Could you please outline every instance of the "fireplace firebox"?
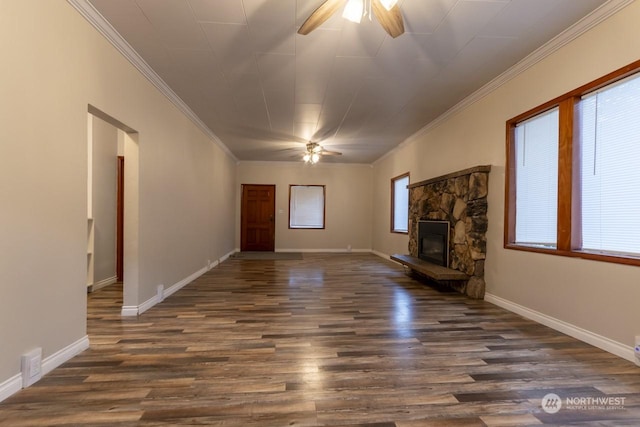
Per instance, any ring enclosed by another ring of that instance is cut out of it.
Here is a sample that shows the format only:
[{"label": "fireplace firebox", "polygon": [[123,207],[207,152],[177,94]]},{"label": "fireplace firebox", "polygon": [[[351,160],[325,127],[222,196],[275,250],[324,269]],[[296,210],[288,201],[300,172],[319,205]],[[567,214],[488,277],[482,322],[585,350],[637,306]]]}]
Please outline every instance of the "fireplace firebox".
[{"label": "fireplace firebox", "polygon": [[450,226],[448,221],[418,221],[418,234],[417,238],[418,248],[418,257],[424,260],[441,266],[448,267],[449,261],[449,240]]}]

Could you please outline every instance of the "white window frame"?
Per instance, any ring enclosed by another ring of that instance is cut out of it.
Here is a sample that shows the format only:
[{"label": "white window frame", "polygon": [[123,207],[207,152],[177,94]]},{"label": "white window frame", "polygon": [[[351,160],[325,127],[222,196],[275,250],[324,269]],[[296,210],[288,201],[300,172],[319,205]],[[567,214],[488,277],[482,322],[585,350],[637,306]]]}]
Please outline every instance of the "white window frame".
[{"label": "white window frame", "polygon": [[325,222],[326,190],[324,185],[301,185],[293,184],[289,186],[289,229],[325,229]]}]

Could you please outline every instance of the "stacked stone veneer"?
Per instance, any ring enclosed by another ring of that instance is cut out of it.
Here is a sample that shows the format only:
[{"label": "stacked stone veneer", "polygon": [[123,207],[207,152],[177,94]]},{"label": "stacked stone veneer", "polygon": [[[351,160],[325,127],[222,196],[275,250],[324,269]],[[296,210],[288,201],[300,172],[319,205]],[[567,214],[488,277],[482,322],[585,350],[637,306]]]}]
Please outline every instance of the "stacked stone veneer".
[{"label": "stacked stone veneer", "polygon": [[417,237],[418,233],[418,220],[447,220],[450,224],[449,249],[449,268],[461,271],[471,277],[467,282],[450,282],[449,284],[457,290],[473,298],[482,299],[485,293],[484,266],[486,255],[486,233],[488,225],[487,211],[488,180],[491,166],[479,166],[409,185],[409,254],[418,257]]}]

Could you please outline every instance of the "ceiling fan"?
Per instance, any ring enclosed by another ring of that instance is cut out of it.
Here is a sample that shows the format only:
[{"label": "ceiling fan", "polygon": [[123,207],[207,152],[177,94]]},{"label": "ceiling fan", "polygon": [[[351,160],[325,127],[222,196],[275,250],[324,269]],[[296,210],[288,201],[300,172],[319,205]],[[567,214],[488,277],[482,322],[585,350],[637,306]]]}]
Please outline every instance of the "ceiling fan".
[{"label": "ceiling fan", "polygon": [[303,24],[298,31],[299,34],[306,35],[317,28],[330,18],[338,9],[344,5],[343,17],[354,22],[360,22],[362,16],[369,15],[370,20],[372,13],[384,29],[391,37],[396,38],[404,33],[404,26],[403,19],[397,4],[398,0],[326,0],[311,14]]},{"label": "ceiling fan", "polygon": [[314,164],[318,162],[323,155],[342,155],[342,152],[333,151],[324,149],[319,143],[313,142],[308,142],[306,145],[306,150],[303,155],[303,162],[308,163]]}]

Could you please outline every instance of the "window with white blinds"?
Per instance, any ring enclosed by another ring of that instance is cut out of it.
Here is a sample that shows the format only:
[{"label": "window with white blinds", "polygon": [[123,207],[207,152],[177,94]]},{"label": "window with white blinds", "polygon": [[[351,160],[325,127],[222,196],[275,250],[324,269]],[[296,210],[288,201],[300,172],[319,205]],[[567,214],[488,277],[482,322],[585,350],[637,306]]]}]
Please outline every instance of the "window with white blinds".
[{"label": "window with white blinds", "polygon": [[505,227],[504,248],[640,266],[640,59],[517,116],[507,121],[507,143]]},{"label": "window with white blinds", "polygon": [[290,185],[290,192],[289,228],[320,229],[324,229],[325,203],[325,187],[321,185]]},{"label": "window with white blinds", "polygon": [[516,189],[517,195],[516,203],[515,234],[515,243],[529,246],[556,247],[557,237],[558,155],[558,107],[516,125],[515,130]]},{"label": "window with white blinds", "polygon": [[623,80],[582,98],[580,103],[581,167],[581,212],[582,246],[583,250],[640,254],[640,79],[637,75]]},{"label": "window with white blinds", "polygon": [[391,231],[394,232],[404,233],[408,232],[408,219],[409,197],[409,191],[407,187],[409,184],[409,174],[405,174],[392,179],[392,227]]}]

